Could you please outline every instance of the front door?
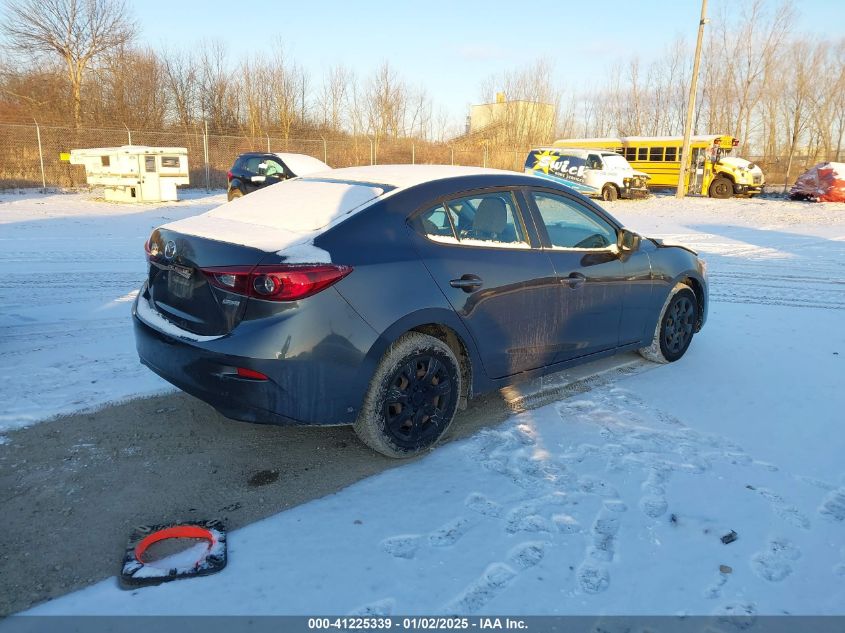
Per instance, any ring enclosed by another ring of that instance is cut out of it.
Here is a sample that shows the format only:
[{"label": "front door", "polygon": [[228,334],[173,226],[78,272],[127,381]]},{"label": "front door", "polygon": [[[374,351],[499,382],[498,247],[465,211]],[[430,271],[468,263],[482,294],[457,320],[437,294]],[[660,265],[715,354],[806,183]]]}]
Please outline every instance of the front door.
[{"label": "front door", "polygon": [[558,322],[556,363],[615,348],[619,345],[621,320],[626,291],[625,271],[616,246],[617,237],[616,228],[598,213],[580,201],[560,192],[536,189],[530,192],[544,249],[552,262],[558,281],[556,299],[554,303]]},{"label": "front door", "polygon": [[529,235],[514,193],[509,190],[489,190],[433,205],[415,217],[411,223],[419,235],[413,238],[423,261],[437,284],[474,338],[486,373],[490,378],[499,378],[551,364],[557,352],[554,337],[554,320],[549,318],[549,304],[557,295],[557,279],[548,256],[538,248],[537,237]]}]

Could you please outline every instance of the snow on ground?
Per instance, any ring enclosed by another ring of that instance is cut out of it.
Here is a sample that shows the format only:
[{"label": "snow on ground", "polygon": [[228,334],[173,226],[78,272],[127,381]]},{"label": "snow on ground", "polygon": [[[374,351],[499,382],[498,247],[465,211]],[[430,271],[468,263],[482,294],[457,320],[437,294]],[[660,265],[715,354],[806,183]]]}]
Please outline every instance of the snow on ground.
[{"label": "snow on ground", "polygon": [[[339,493],[284,512],[229,534],[229,565],[218,575],[123,592],[113,578],[36,608],[32,614],[443,614],[845,614],[845,485],[842,370],[845,342],[840,311],[774,306],[717,303],[710,322],[682,361],[614,381],[577,397],[517,415],[499,427],[442,447],[419,461],[365,480]],[[739,538],[726,546],[719,539],[733,529]]]},{"label": "snow on ground", "polygon": [[42,194],[29,191],[22,194],[0,193],[0,382],[3,386],[4,407],[0,412],[0,432],[28,425],[57,414],[68,413],[139,394],[147,394],[169,388],[165,382],[138,364],[129,315],[130,306],[145,277],[144,243],[153,228],[167,222],[204,212],[225,201],[225,194],[206,195],[195,192],[180,192],[181,201],[155,204],[119,204],[97,199],[94,194]]},{"label": "snow on ground", "polygon": [[[730,614],[845,614],[845,425],[845,311],[845,205],[817,205],[773,199],[724,200],[657,198],[608,205],[633,230],[696,247],[709,262],[712,302],[709,321],[682,361],[604,383],[585,394],[517,415],[499,427],[442,447],[423,459],[359,483],[339,493],[273,516],[229,535],[229,566],[220,574],[126,592],[110,579],[36,608],[31,613],[207,613]],[[4,196],[0,209],[6,245],[0,263],[3,312],[2,373],[13,426],[33,417],[92,403],[90,399],[153,390],[161,385],[133,359],[127,299],[143,275],[142,240],[161,217],[202,210],[212,199],[200,198],[163,209],[110,208],[78,196]],[[59,280],[58,291],[31,282],[31,272]],[[116,223],[104,230],[104,214],[117,212]],[[724,545],[719,538],[734,530],[738,540]],[[76,370],[99,380],[90,386]],[[94,360],[107,369],[91,375]],[[99,266],[92,251],[106,254]]]}]

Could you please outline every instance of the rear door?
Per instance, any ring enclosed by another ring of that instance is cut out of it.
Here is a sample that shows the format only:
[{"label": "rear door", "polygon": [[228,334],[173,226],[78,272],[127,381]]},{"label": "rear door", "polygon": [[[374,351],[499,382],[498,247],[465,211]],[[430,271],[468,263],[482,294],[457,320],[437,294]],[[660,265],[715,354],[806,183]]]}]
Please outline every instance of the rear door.
[{"label": "rear door", "polygon": [[578,199],[555,190],[533,189],[528,192],[544,251],[548,254],[557,278],[556,293],[553,303],[558,323],[559,350],[554,362],[561,362],[615,348],[619,345],[621,320],[626,291],[626,283],[624,267],[616,248],[616,227]]},{"label": "rear door", "polygon": [[507,189],[489,189],[435,203],[412,218],[411,224],[418,234],[414,239],[423,261],[438,285],[475,340],[487,375],[495,379],[546,365],[552,362],[557,353],[554,320],[549,318],[549,307],[557,296],[557,280],[549,258],[540,248],[534,227],[526,224],[514,191]]}]

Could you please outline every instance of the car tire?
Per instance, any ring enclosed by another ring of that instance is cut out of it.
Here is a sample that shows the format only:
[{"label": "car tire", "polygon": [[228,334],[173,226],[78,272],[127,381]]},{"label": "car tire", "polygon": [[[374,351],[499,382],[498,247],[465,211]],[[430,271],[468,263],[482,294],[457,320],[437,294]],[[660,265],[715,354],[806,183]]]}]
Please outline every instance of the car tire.
[{"label": "car tire", "polygon": [[243,197],[243,192],[239,189],[235,188],[228,191],[227,197],[228,201],[232,201],[234,199],[238,198]]},{"label": "car tire", "polygon": [[392,458],[406,458],[414,456],[431,447],[442,437],[454,418],[461,392],[461,367],[450,346],[438,339],[418,332],[408,332],[393,343],[383,356],[372,378],[362,407],[354,424],[354,430],[363,443],[378,452]]},{"label": "car tire", "polygon": [[616,201],[618,197],[618,192],[615,186],[611,184],[607,184],[602,188],[601,197],[603,201],[612,202]]},{"label": "car tire", "polygon": [[711,198],[722,199],[727,199],[733,197],[733,185],[729,179],[724,177],[718,177],[711,182],[709,189],[709,195]]},{"label": "car tire", "polygon": [[699,316],[699,308],[695,294],[689,286],[679,282],[670,293],[663,305],[654,333],[651,345],[638,350],[641,355],[648,360],[659,363],[666,363],[673,362],[681,358],[687,350],[694,335]]}]

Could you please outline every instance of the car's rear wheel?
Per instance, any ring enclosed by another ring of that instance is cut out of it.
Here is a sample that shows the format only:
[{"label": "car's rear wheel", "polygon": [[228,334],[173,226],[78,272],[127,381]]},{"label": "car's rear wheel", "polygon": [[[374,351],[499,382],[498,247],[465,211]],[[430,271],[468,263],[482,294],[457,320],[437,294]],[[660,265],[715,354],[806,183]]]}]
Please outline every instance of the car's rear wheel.
[{"label": "car's rear wheel", "polygon": [[373,376],[362,408],[354,425],[355,432],[362,441],[375,451],[394,458],[411,457],[432,446],[448,428],[455,414],[461,391],[461,373],[458,361],[448,345],[436,338],[417,332],[409,332],[392,344],[381,360]]},{"label": "car's rear wheel", "polygon": [[228,191],[228,196],[227,194],[228,201],[232,201],[233,199],[242,197],[243,196],[243,192],[239,189],[235,188]]},{"label": "car's rear wheel", "polygon": [[656,326],[652,345],[638,350],[643,357],[654,362],[663,363],[673,362],[681,358],[687,350],[692,340],[699,317],[698,313],[699,309],[697,299],[691,288],[685,284],[680,283],[675,286],[664,304]]},{"label": "car's rear wheel", "polygon": [[602,200],[610,202],[616,201],[618,197],[618,192],[615,186],[611,184],[605,184],[602,190],[601,194]]}]

